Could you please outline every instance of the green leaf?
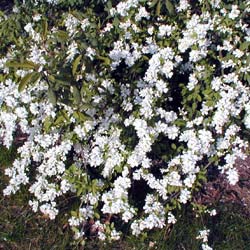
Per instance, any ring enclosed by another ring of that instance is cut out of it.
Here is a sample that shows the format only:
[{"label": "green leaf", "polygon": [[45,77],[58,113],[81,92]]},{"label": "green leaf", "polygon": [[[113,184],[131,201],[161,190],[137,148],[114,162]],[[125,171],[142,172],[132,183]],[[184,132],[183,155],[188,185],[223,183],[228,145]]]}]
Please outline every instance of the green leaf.
[{"label": "green leaf", "polygon": [[73,232],[77,234],[78,232],[79,234],[79,229],[76,227],[71,227],[71,229]]},{"label": "green leaf", "polygon": [[198,179],[205,182],[207,181],[207,178],[205,174],[204,173],[200,173],[199,172],[198,176],[197,180]]},{"label": "green leaf", "polygon": [[76,18],[80,20],[84,17],[82,17],[82,12],[81,12],[74,10],[72,13],[72,15]]},{"label": "green leaf", "polygon": [[116,16],[113,21],[113,25],[116,27],[118,27],[120,23],[120,21]]},{"label": "green leaf", "polygon": [[84,122],[88,120],[92,119],[88,114],[80,112],[81,111],[75,111],[73,114],[76,119],[80,121]]},{"label": "green leaf", "polygon": [[96,212],[95,211],[94,216],[96,219],[100,219],[100,215]]},{"label": "green leaf", "polygon": [[44,19],[42,22],[42,32],[43,38],[46,38],[47,36],[48,28],[48,24],[47,20]]},{"label": "green leaf", "polygon": [[153,2],[152,0],[151,6],[150,4],[149,8],[153,8],[158,2],[159,1],[161,0],[154,0]]},{"label": "green leaf", "polygon": [[34,63],[30,61],[24,61],[21,66],[23,68],[31,69],[35,69],[39,66]]},{"label": "green leaf", "polygon": [[192,103],[192,108],[193,112],[195,112],[197,108],[197,103],[195,102]]},{"label": "green leaf", "polygon": [[48,80],[53,83],[55,82],[55,77],[52,75],[48,75]]},{"label": "green leaf", "polygon": [[33,73],[29,73],[27,74],[22,78],[18,87],[18,91],[20,92],[24,90],[27,85],[31,80],[33,76],[37,74],[36,72],[31,72]]},{"label": "green leaf", "polygon": [[76,86],[71,87],[73,88],[73,93],[74,103],[78,105],[79,104],[81,103],[81,96],[80,92]]},{"label": "green leaf", "polygon": [[197,99],[200,103],[202,101],[202,97],[198,94],[197,97]]},{"label": "green leaf", "polygon": [[212,93],[212,89],[210,88],[205,89],[202,93],[205,95],[208,95]]},{"label": "green leaf", "polygon": [[248,55],[246,60],[247,64],[250,64],[250,55]]},{"label": "green leaf", "polygon": [[47,95],[48,94],[49,101],[54,105],[56,105],[57,99],[56,95],[53,89],[51,88],[49,88],[48,91]]},{"label": "green leaf", "polygon": [[190,100],[194,99],[194,94],[191,94],[187,96],[187,101],[192,101]]},{"label": "green leaf", "polygon": [[68,120],[64,118],[66,117],[62,114],[59,114],[56,119],[53,125],[56,126],[60,125],[61,127],[64,123],[65,125],[65,122]]},{"label": "green leaf", "polygon": [[80,196],[83,192],[83,188],[79,188],[77,191],[77,196]]},{"label": "green leaf", "polygon": [[95,37],[90,39],[90,40],[92,47],[97,47],[98,45],[98,40],[96,38],[96,34]]},{"label": "green leaf", "polygon": [[156,15],[159,16],[161,11],[161,7],[162,7],[161,1],[158,1],[156,8]]},{"label": "green leaf", "polygon": [[58,41],[61,42],[66,42],[68,39],[68,33],[65,31],[60,30],[56,32],[55,35]]},{"label": "green leaf", "polygon": [[76,73],[76,71],[82,57],[82,55],[79,55],[74,61],[72,65],[72,71],[73,77]]},{"label": "green leaf", "polygon": [[174,6],[171,1],[172,0],[166,0],[165,3],[166,7],[168,11],[171,16],[175,14],[175,11]]},{"label": "green leaf", "polygon": [[75,211],[71,211],[71,216],[78,217],[78,213]]},{"label": "green leaf", "polygon": [[209,107],[213,107],[214,105],[214,101],[210,100],[206,102],[206,105]]},{"label": "green leaf", "polygon": [[246,79],[250,85],[250,74],[246,74]]},{"label": "green leaf", "polygon": [[101,56],[97,56],[97,59],[102,60],[104,63],[104,65],[110,65],[110,59],[107,57]]},{"label": "green leaf", "polygon": [[8,61],[7,63],[6,61],[6,66],[11,68],[15,68],[30,69],[34,69],[38,66],[32,62],[28,61],[24,61],[23,63],[14,61]]},{"label": "green leaf", "polygon": [[60,74],[62,75],[58,75],[54,76],[54,81],[59,85],[66,86],[70,86],[71,84],[70,80],[71,81],[72,80],[70,74],[68,74],[68,76],[65,74]]},{"label": "green leaf", "polygon": [[180,127],[184,127],[186,124],[185,120],[178,119],[173,123],[177,126]]},{"label": "green leaf", "polygon": [[50,128],[52,125],[51,117],[46,117],[43,123],[43,127],[45,132],[48,133]]},{"label": "green leaf", "polygon": [[109,11],[112,7],[112,1],[108,1],[107,3],[107,7]]},{"label": "green leaf", "polygon": [[240,50],[245,50],[250,47],[250,42],[248,41],[244,42],[240,45]]}]

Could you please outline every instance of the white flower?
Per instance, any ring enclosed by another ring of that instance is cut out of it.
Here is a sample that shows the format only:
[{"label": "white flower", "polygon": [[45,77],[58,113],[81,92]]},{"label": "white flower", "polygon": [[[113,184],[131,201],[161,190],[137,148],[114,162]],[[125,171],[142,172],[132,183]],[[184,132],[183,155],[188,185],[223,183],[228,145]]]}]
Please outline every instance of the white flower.
[{"label": "white flower", "polygon": [[[16,6],[14,6],[12,10],[14,13],[19,13],[19,8]],[[1,18],[0,20],[1,22]]]},{"label": "white flower", "polygon": [[248,103],[247,103],[244,108],[245,108],[246,113],[244,119],[244,123],[246,127],[246,128],[250,129],[250,104]]},{"label": "white flower", "polygon": [[138,221],[134,221],[131,225],[132,233],[133,235],[138,236],[141,232],[139,225],[139,222]]},{"label": "white flower", "polygon": [[201,239],[204,243],[208,242],[208,238],[210,231],[211,230],[205,229],[203,230],[201,230],[200,229],[199,234],[196,238],[197,239]]},{"label": "white flower", "polygon": [[39,204],[38,201],[34,200],[35,201],[31,201],[30,199],[29,204],[32,208],[33,211],[36,212],[38,211]]},{"label": "white flower", "polygon": [[95,215],[94,214],[93,206],[87,205],[88,206],[82,207],[80,208],[79,211],[80,216],[84,219],[82,220],[88,220],[86,219],[91,218]]},{"label": "white flower", "polygon": [[234,54],[236,58],[241,58],[244,54],[244,52],[238,49],[237,49],[233,51],[233,56]]},{"label": "white flower", "polygon": [[105,233],[104,233],[100,231],[98,231],[98,239],[102,240],[100,241],[105,241],[106,240],[106,236]]},{"label": "white flower", "polygon": [[59,0],[45,0],[50,4],[57,4]]},{"label": "white flower", "polygon": [[187,202],[191,197],[191,192],[189,190],[185,189],[183,189],[182,191],[181,189],[180,198],[179,199],[181,203],[186,204]]},{"label": "white flower", "polygon": [[42,15],[40,14],[36,14],[33,16],[33,20],[36,22],[40,20],[41,20]]},{"label": "white flower", "polygon": [[68,191],[72,188],[72,184],[70,184],[67,180],[63,179],[61,182],[61,186],[60,191],[61,189],[62,193],[66,193]]},{"label": "white flower", "polygon": [[44,54],[44,50],[39,49],[37,46],[38,45],[34,45],[33,47],[32,45],[31,52],[29,58],[29,60],[35,63],[35,64],[39,64],[44,65],[46,64],[46,61],[43,55]]},{"label": "white flower", "polygon": [[79,53],[78,46],[76,42],[74,40],[68,47],[67,54],[67,56],[66,60],[68,61],[72,61],[74,59],[75,55]]},{"label": "white flower", "polygon": [[92,60],[93,60],[95,55],[96,55],[96,53],[95,49],[94,49],[90,47],[89,46],[86,50],[86,55]]},{"label": "white flower", "polygon": [[217,77],[213,78],[213,79],[211,83],[212,87],[212,89],[215,89],[213,90],[218,91],[219,90],[221,85],[222,85],[222,80],[220,79],[222,78]]},{"label": "white flower", "polygon": [[247,129],[250,129],[250,115],[248,114],[246,115],[245,115],[244,119],[244,123]]},{"label": "white flower", "polygon": [[193,90],[198,83],[198,81],[195,75],[196,74],[191,74],[189,77],[189,81],[187,87],[189,91]]},{"label": "white flower", "polygon": [[177,220],[176,219],[174,215],[170,212],[168,214],[168,224],[175,224]]},{"label": "white flower", "polygon": [[71,36],[73,36],[76,32],[78,24],[80,23],[78,19],[73,16],[72,14],[68,14],[65,20],[65,24],[66,28],[70,35]]},{"label": "white flower", "polygon": [[24,30],[28,33],[34,32],[33,31],[33,25],[30,23],[29,23],[25,25]]},{"label": "white flower", "polygon": [[229,169],[228,169],[226,173],[227,173],[227,178],[229,182],[231,185],[235,185],[238,181],[239,180],[239,176],[237,170],[233,168]]},{"label": "white flower", "polygon": [[147,12],[145,7],[140,7],[139,10],[138,14],[136,14],[135,19],[135,21],[139,21],[143,18],[149,19],[150,17],[149,13]]},{"label": "white flower", "polygon": [[86,17],[85,19],[81,21],[81,27],[83,31],[85,31],[87,27],[91,26],[90,25],[90,23],[88,19]]},{"label": "white flower", "polygon": [[80,225],[81,221],[80,219],[75,217],[71,217],[68,221],[70,226],[75,227]]},{"label": "white flower", "polygon": [[232,7],[231,11],[228,15],[229,18],[234,19],[238,17],[240,13],[240,10],[238,10],[238,6],[236,5],[232,5]]},{"label": "white flower", "polygon": [[55,219],[55,218],[58,213],[58,209],[55,208],[55,202],[50,202],[52,203],[46,203],[40,206],[40,211],[46,215],[48,215],[51,220]]},{"label": "white flower", "polygon": [[196,179],[196,175],[192,174],[189,174],[184,180],[184,185],[187,187],[191,188],[193,185]]},{"label": "white flower", "polygon": [[152,35],[154,30],[154,27],[152,26],[150,27],[149,27],[147,31],[149,34],[150,35]]},{"label": "white flower", "polygon": [[216,209],[211,209],[213,210],[209,211],[210,216],[215,216],[217,213]]},{"label": "white flower", "polygon": [[130,221],[134,216],[135,211],[134,213],[133,209],[131,212],[131,208],[130,210],[126,210],[122,215],[122,220],[126,222]]},{"label": "white flower", "polygon": [[86,136],[86,132],[83,126],[82,128],[80,125],[77,125],[74,129],[74,131],[80,139],[82,139]]},{"label": "white flower", "polygon": [[120,238],[120,233],[118,232],[114,229],[111,231],[111,239],[114,240],[119,240]]},{"label": "white flower", "polygon": [[206,244],[202,244],[202,250],[213,250],[211,247]]},{"label": "white flower", "polygon": [[159,29],[158,36],[160,37],[164,37],[165,35],[170,36],[173,29],[172,26],[168,25],[161,25],[160,27],[159,25]]},{"label": "white flower", "polygon": [[180,0],[179,5],[177,8],[178,13],[179,12],[187,10],[190,6],[188,0]]}]

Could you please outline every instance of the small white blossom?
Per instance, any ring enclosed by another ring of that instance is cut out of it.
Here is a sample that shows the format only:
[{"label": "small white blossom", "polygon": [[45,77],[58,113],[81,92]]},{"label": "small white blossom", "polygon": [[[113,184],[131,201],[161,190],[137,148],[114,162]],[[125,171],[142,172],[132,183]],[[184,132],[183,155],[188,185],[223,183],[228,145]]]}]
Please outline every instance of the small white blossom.
[{"label": "small white blossom", "polygon": [[181,189],[180,198],[180,202],[186,204],[187,202],[191,197],[191,192],[189,190],[185,189],[183,189],[182,191]]},{"label": "small white blossom", "polygon": [[232,7],[231,11],[228,15],[229,18],[234,19],[238,17],[240,13],[240,10],[238,10],[238,6],[236,5],[232,5]]},{"label": "small white blossom", "polygon": [[208,238],[210,231],[211,230],[205,229],[200,231],[199,230],[199,235],[195,238],[197,239],[201,239],[204,243],[208,242]]}]

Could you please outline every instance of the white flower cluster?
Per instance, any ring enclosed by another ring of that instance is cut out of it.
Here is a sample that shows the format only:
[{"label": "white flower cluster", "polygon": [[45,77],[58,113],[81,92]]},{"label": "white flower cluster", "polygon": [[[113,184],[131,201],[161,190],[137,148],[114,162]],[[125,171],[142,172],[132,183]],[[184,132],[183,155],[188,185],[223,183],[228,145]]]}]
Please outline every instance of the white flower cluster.
[{"label": "white flower cluster", "polygon": [[[61,179],[65,171],[65,162],[73,144],[67,140],[61,141],[59,133],[56,131],[44,134],[42,129],[42,125],[46,117],[54,115],[52,105],[38,97],[46,92],[46,86],[41,82],[34,87],[28,88],[26,92],[19,92],[16,85],[10,79],[5,82],[1,84],[2,105],[7,110],[0,115],[5,119],[1,121],[1,136],[4,145],[8,147],[12,144],[14,132],[19,129],[24,135],[24,139],[27,138],[23,145],[18,150],[20,158],[15,160],[11,168],[7,168],[5,172],[10,178],[10,184],[4,189],[4,194],[9,195],[18,191],[22,185],[28,184],[30,180],[30,168],[36,168],[37,174],[33,183],[30,187],[29,191],[33,194],[35,199],[30,203],[36,212],[38,208],[38,201],[40,204],[40,210],[44,213],[48,214],[51,219],[55,218],[58,211],[56,207],[55,198],[71,188],[66,188],[65,181]],[[50,182],[49,179],[54,176],[58,179],[58,183]],[[30,114],[34,114],[31,123],[29,120]],[[62,182],[61,191],[59,186],[60,182]],[[9,102],[12,99],[15,104]],[[8,126],[5,125],[8,121]]]},{"label": "white flower cluster", "polygon": [[[115,15],[117,14],[122,16],[123,17],[127,16],[129,14],[129,10],[133,8],[137,8],[139,3],[139,0],[127,0],[125,1],[120,1],[115,8],[110,9],[110,13],[111,15]],[[145,13],[145,11],[141,11],[143,10],[140,11]],[[142,14],[140,15],[144,15],[146,14]]]},{"label": "white flower cluster", "polygon": [[245,109],[246,113],[244,119],[244,123],[247,129],[250,129],[250,106],[248,102],[245,106]]},{"label": "white flower cluster", "polygon": [[[145,200],[145,204],[143,208],[146,214],[149,214],[143,219],[134,221],[131,226],[132,232],[134,235],[138,235],[143,231],[146,229],[161,228],[165,227],[165,215],[164,208],[161,203],[156,200],[154,196],[149,194],[146,198]],[[170,214],[170,218],[169,219],[173,221],[174,217]]]},{"label": "white flower cluster", "polygon": [[203,244],[202,245],[202,250],[212,250],[212,248],[208,245],[207,241],[208,243],[208,238],[210,231],[210,230],[205,229],[200,231],[199,230],[199,234],[196,238],[196,239],[202,240]]}]

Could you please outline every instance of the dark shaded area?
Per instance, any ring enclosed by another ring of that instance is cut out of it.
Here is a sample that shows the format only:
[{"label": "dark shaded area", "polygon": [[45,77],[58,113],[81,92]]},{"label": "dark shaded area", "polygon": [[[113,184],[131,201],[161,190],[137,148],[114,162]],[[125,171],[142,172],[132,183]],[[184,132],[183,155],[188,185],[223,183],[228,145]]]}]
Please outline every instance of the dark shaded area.
[{"label": "dark shaded area", "polygon": [[131,125],[129,126],[125,129],[123,129],[121,133],[121,137],[122,143],[126,144],[127,151],[128,150],[133,150],[136,146],[139,140],[139,139],[136,133],[135,128]]},{"label": "dark shaded area", "polygon": [[0,10],[5,12],[7,13],[11,12],[12,8],[13,8],[14,2],[13,0],[1,0],[0,3]]},{"label": "dark shaded area", "polygon": [[138,209],[142,211],[142,209],[145,203],[145,199],[147,194],[150,193],[150,188],[145,180],[139,180],[137,181],[133,181],[131,188],[129,190],[129,196],[131,200],[131,202],[135,202],[135,204],[134,204]]}]

